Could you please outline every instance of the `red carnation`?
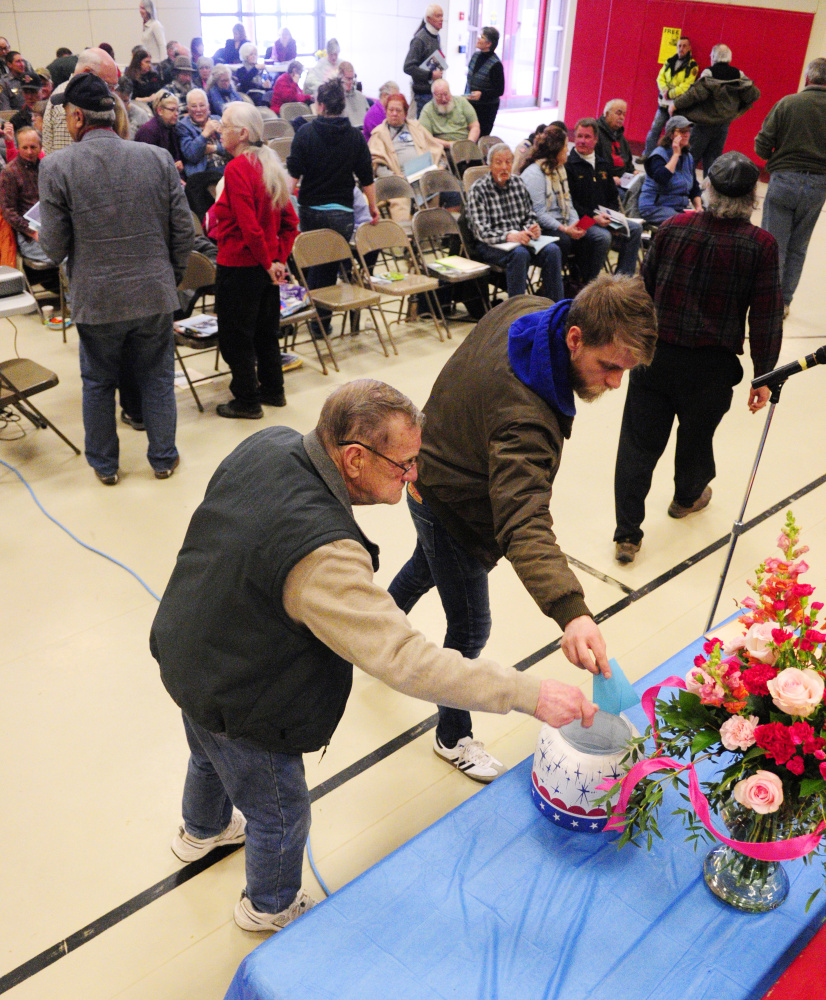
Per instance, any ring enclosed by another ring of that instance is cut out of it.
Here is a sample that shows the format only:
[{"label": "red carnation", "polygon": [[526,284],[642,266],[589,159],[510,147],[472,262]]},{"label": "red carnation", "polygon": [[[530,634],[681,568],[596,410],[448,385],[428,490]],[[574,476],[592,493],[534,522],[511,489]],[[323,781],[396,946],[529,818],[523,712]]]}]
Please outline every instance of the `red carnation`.
[{"label": "red carnation", "polygon": [[821,643],[826,642],[826,633],[821,632],[813,629],[808,629],[805,634],[807,640],[813,643]]},{"label": "red carnation", "polygon": [[786,764],[787,769],[796,775],[801,775],[804,770],[804,762],[802,758],[794,755]]},{"label": "red carnation", "polygon": [[768,664],[758,662],[754,662],[754,665],[746,669],[742,672],[741,679],[744,686],[749,693],[756,696],[768,696],[769,692],[767,686],[767,682],[777,676],[778,671],[772,666]]},{"label": "red carnation", "polygon": [[821,763],[819,766],[819,770],[822,778],[826,781],[826,763]]},{"label": "red carnation", "polygon": [[780,645],[788,640],[793,638],[793,633],[779,628],[772,630],[772,638],[776,645]]},{"label": "red carnation", "polygon": [[789,732],[788,728],[779,723],[772,723],[761,726],[757,726],[754,731],[755,743],[766,751],[766,756],[772,758],[779,764],[784,764],[795,755],[796,749]]}]

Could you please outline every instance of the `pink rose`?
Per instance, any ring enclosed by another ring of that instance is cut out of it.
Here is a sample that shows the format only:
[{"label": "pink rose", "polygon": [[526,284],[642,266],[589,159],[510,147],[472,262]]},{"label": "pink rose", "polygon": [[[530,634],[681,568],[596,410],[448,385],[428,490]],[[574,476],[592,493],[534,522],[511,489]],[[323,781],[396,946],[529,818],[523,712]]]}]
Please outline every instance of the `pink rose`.
[{"label": "pink rose", "polygon": [[723,745],[727,750],[746,750],[755,743],[754,729],[759,722],[758,716],[751,715],[748,719],[735,715],[724,722],[720,729],[720,734]]},{"label": "pink rose", "polygon": [[745,636],[744,648],[754,659],[773,665],[777,658],[777,652],[769,648],[769,644],[772,640],[772,631],[778,628],[777,623],[768,622],[752,625],[748,630]]},{"label": "pink rose", "polygon": [[746,639],[745,635],[743,635],[732,639],[723,646],[723,654],[729,656],[745,646]]},{"label": "pink rose", "polygon": [[783,670],[774,678],[767,681],[767,688],[776,707],[787,714],[806,718],[820,705],[824,695],[824,680],[816,671],[809,669],[788,668]]},{"label": "pink rose", "polygon": [[783,788],[781,780],[776,774],[763,770],[759,770],[753,775],[736,783],[733,789],[733,795],[736,801],[742,805],[760,814],[766,814],[776,812],[783,802]]}]

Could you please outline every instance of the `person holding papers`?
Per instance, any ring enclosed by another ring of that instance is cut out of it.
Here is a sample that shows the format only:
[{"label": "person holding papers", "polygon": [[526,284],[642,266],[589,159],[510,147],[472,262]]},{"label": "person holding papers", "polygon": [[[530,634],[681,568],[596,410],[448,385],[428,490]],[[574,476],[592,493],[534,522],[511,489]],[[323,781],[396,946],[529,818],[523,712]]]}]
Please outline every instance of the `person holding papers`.
[{"label": "person holding papers", "polygon": [[574,151],[570,154],[566,167],[569,185],[574,206],[581,219],[592,219],[603,235],[610,247],[613,237],[618,254],[617,272],[629,275],[636,274],[642,235],[642,224],[627,219],[622,215],[616,186],[611,173],[611,164],[596,153],[599,130],[599,123],[594,118],[585,118],[577,122],[574,133]]},{"label": "person holding papers", "polygon": [[596,225],[580,225],[580,219],[571,197],[565,167],[568,157],[567,134],[555,126],[548,126],[528,158],[528,164],[523,170],[521,177],[531,197],[534,210],[543,232],[557,237],[563,259],[573,255],[583,284],[591,281],[602,270],[611,242],[608,231]]},{"label": "person holding papers", "polygon": [[555,302],[563,298],[561,252],[555,238],[542,235],[529,192],[521,178],[512,176],[513,155],[507,144],[499,143],[490,148],[488,159],[490,172],[473,184],[467,198],[467,219],[477,243],[471,251],[474,257],[486,263],[505,268],[508,297],[526,294],[528,268],[534,262],[541,268],[541,294]]}]

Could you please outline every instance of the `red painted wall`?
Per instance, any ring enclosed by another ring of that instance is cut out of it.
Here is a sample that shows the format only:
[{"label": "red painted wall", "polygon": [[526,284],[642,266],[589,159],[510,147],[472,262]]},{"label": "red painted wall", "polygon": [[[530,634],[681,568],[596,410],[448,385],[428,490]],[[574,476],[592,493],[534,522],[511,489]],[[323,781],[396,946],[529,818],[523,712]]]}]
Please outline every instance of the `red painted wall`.
[{"label": "red painted wall", "polygon": [[701,70],[710,65],[710,49],[717,43],[726,43],[732,50],[732,64],[754,80],[762,95],[756,104],[730,127],[726,149],[737,149],[755,158],[753,141],[767,112],[783,95],[797,92],[814,14],[678,0],[578,0],[565,117],[570,127],[579,117],[598,116],[608,100],[621,96],[630,106],[624,129],[629,140],[644,141],[657,108],[656,78],[660,68],[658,58],[663,27],[679,28],[692,40],[692,53]]}]

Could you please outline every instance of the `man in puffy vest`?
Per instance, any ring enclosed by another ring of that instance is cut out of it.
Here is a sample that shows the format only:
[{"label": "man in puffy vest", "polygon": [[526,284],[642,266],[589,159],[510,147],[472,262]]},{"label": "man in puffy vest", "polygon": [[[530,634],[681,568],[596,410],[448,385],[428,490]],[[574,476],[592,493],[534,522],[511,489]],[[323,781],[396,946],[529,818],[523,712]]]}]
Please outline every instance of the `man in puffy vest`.
[{"label": "man in puffy vest", "polygon": [[659,95],[657,111],[646,140],[643,157],[647,157],[656,146],[663,128],[670,117],[669,104],[689,89],[698,75],[698,65],[692,57],[690,40],[684,35],[678,40],[677,53],[664,63],[657,78],[657,84]]},{"label": "man in puffy vest", "polygon": [[181,708],[191,754],[183,794],[183,823],[171,846],[180,861],[194,862],[216,847],[246,842],[246,888],[235,908],[235,923],[249,931],[278,931],[315,904],[301,888],[302,857],[310,826],[310,802],[301,755],[327,747],[344,710],[352,683],[353,664],[408,695],[461,708],[503,713],[516,709],[559,727],[579,717],[589,726],[596,709],[576,688],[437,646],[415,631],[389,594],[373,581],[379,553],[354,520],[352,506],[399,502],[406,486],[416,480],[423,416],[408,398],[384,383],[363,379],[337,388],[324,404],[316,430],[304,436],[287,427],[271,427],[248,438],[218,467],[193,518],[152,627],[150,646],[169,694]]}]

